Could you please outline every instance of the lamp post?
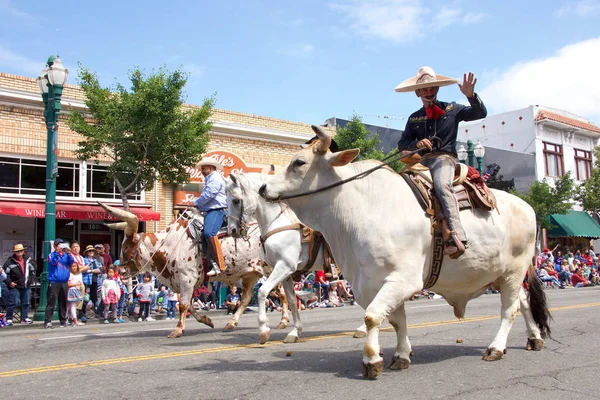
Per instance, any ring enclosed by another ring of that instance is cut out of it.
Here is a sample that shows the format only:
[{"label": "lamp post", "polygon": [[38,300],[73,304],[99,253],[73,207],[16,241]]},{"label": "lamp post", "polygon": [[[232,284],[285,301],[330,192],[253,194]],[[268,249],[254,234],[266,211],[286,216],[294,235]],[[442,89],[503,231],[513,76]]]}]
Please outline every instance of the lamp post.
[{"label": "lamp post", "polygon": [[465,163],[467,159],[468,153],[464,146],[464,145],[461,144],[461,145],[457,151],[457,156],[458,160],[462,163]]},{"label": "lamp post", "polygon": [[37,79],[38,84],[44,105],[44,116],[46,121],[47,133],[46,183],[44,247],[43,251],[44,267],[41,277],[40,302],[34,316],[35,321],[43,321],[47,303],[48,281],[48,258],[51,251],[51,242],[55,239],[56,231],[56,178],[58,174],[57,147],[57,141],[58,119],[61,108],[61,99],[63,88],[68,76],[68,72],[59,57],[49,56],[45,69]]},{"label": "lamp post", "polygon": [[483,157],[485,153],[485,148],[481,143],[479,140],[475,146],[473,151],[478,163],[478,171],[481,176],[483,176]]}]

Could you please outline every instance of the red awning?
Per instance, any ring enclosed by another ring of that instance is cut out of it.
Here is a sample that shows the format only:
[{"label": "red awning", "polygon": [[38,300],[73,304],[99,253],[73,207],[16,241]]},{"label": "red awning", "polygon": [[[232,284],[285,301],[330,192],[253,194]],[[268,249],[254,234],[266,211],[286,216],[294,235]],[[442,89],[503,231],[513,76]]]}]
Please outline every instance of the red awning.
[{"label": "red awning", "polygon": [[[86,220],[118,220],[108,213],[98,205],[86,205],[64,204],[58,203],[56,209],[56,219],[63,219]],[[34,203],[11,201],[0,201],[0,214],[33,218],[45,218],[45,203]],[[140,221],[160,221],[160,214],[149,208],[135,207],[130,207],[130,211],[137,216]]]}]

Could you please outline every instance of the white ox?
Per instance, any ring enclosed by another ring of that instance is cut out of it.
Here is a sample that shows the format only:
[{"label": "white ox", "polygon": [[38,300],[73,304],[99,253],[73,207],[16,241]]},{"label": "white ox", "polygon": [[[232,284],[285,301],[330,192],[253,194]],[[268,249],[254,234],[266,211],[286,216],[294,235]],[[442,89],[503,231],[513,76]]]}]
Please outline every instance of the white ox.
[{"label": "white ox", "polygon": [[[180,294],[179,310],[180,314],[177,326],[167,337],[172,338],[181,336],[185,329],[186,316],[188,309],[198,321],[214,328],[213,321],[190,306],[194,289],[203,283],[204,277],[201,252],[188,234],[188,220],[182,219],[172,222],[165,230],[155,233],[137,234],[138,218],[132,213],[99,203],[109,213],[125,222],[106,225],[114,229],[122,229],[125,233],[120,256],[121,265],[125,266],[132,275],[148,270],[175,292]],[[248,241],[236,241],[230,236],[221,241],[226,268],[219,276],[211,278],[210,282],[217,280],[233,286],[238,280],[242,280],[241,305],[226,326],[225,330],[234,329],[238,324],[239,319],[252,298],[255,283],[264,273],[264,264],[262,260],[259,239],[255,238]],[[285,328],[289,321],[288,304],[282,304],[282,318],[278,328]],[[284,295],[281,300],[285,303],[286,299]],[[202,218],[199,214],[196,218]]]},{"label": "white ox", "polygon": [[[363,351],[363,376],[373,380],[383,370],[383,359],[380,354],[379,329],[386,316],[397,332],[397,346],[389,368],[405,369],[410,365],[411,345],[408,338],[404,304],[405,300],[422,288],[431,266],[432,240],[430,223],[405,180],[388,168],[381,168],[362,178],[322,191],[317,190],[352,177],[377,165],[379,161],[366,161],[349,164],[359,153],[358,149],[332,153],[328,149],[332,137],[318,127],[312,126],[320,140],[295,155],[286,169],[267,180],[260,190],[262,196],[274,202],[284,198],[302,222],[323,233],[346,278],[351,282],[357,301],[366,306],[365,321],[368,331]],[[501,321],[498,333],[482,357],[490,361],[500,359],[506,350],[507,338],[519,308],[525,320],[528,333],[527,350],[540,350],[543,346],[543,335],[549,332],[549,315],[544,294],[531,264],[536,232],[535,214],[531,207],[520,199],[505,192],[495,191],[499,211],[489,212],[478,210],[461,212],[461,219],[472,246],[457,261],[446,257],[438,280],[431,290],[442,295],[453,308],[456,318],[463,318],[467,302],[481,295],[489,284],[501,291]],[[529,269],[529,299],[522,286],[522,282]],[[312,195],[297,196],[316,190]]]}]

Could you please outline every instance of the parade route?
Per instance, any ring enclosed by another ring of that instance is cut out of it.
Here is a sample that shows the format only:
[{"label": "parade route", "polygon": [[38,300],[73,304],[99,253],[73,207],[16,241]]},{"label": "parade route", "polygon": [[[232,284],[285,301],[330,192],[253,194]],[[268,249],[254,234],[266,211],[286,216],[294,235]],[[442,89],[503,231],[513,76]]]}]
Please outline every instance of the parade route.
[{"label": "parade route", "polygon": [[[600,349],[598,310],[600,306],[600,288],[561,290],[546,290],[553,318],[553,336],[540,353],[524,351],[526,339],[524,324],[519,315],[509,337],[507,354],[498,362],[483,362],[481,355],[494,336],[498,323],[499,295],[485,295],[468,304],[466,320],[458,321],[444,300],[420,300],[407,303],[409,333],[415,355],[410,369],[402,371],[387,370],[374,382],[362,380],[360,367],[363,339],[352,339],[353,330],[361,323],[363,311],[357,305],[337,309],[319,309],[301,312],[305,329],[298,344],[282,344],[287,331],[272,330],[272,340],[265,345],[257,345],[256,312],[243,315],[238,331],[221,332],[228,318],[223,312],[209,312],[216,328],[212,330],[188,318],[186,334],[180,339],[166,339],[174,321],[112,325],[89,323],[87,327],[45,330],[40,327],[18,327],[0,330],[2,362],[0,369],[0,381],[9,398],[29,398],[42,394],[49,398],[64,398],[66,392],[76,393],[75,398],[98,398],[103,397],[138,398],[141,390],[152,398],[171,395],[175,398],[218,398],[269,399],[292,395],[305,398],[373,398],[393,393],[396,398],[506,399],[527,396],[532,398],[557,399],[598,398],[595,378],[600,370],[597,355]],[[392,356],[395,337],[388,323],[380,335],[387,363]],[[277,323],[277,313],[269,313],[272,327]]]}]

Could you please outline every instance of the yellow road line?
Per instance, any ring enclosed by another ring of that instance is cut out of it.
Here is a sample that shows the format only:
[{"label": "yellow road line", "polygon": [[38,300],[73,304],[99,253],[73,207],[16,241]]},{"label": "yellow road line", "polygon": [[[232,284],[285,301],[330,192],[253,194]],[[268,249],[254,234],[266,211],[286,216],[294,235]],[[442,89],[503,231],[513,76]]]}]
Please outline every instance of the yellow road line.
[{"label": "yellow road line", "polygon": [[[60,371],[90,367],[137,362],[204,354],[231,351],[254,348],[261,348],[283,344],[283,341],[271,341],[264,345],[254,344],[244,344],[229,346],[223,346],[185,351],[153,354],[141,356],[133,356],[109,359],[87,361],[83,362],[62,364],[51,366],[46,366],[0,372],[0,378],[4,378],[41,373]],[[437,321],[408,325],[408,329],[415,329],[457,324],[483,321],[499,319],[499,315],[492,316],[484,316],[468,318],[461,320],[454,319],[450,320]],[[353,335],[354,332],[342,332],[338,333],[315,336],[311,336],[300,339],[301,342],[333,339]],[[579,309],[600,306],[600,302],[581,304],[550,308],[551,312]],[[391,331],[393,327],[388,327],[380,330],[383,331]]]}]

